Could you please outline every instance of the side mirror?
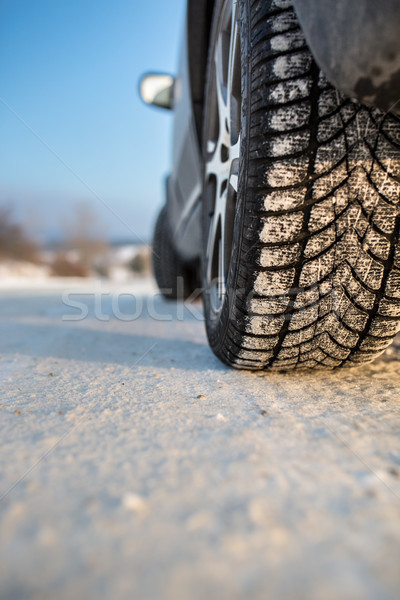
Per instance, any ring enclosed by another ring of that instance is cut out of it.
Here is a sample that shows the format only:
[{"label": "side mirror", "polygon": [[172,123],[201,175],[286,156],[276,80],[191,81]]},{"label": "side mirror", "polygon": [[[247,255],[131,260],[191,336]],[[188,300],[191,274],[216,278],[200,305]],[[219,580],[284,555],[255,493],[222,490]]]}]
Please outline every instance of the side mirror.
[{"label": "side mirror", "polygon": [[148,73],[141,78],[139,86],[140,95],[143,101],[147,104],[149,104],[166,109],[173,109],[174,89],[175,79],[171,75],[165,74]]}]

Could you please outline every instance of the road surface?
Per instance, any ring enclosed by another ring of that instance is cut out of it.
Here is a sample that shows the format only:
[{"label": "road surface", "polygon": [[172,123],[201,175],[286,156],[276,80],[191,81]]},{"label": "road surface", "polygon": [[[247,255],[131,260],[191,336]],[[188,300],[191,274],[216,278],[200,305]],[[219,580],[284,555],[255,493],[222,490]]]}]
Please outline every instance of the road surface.
[{"label": "road surface", "polygon": [[162,301],[146,281],[124,288],[91,282],[66,285],[56,281],[51,285],[34,284],[4,287],[0,292],[0,415],[1,437],[0,470],[0,595],[2,599],[73,599],[202,600],[269,599],[340,600],[397,599],[400,594],[400,340],[369,367],[331,372],[277,373],[252,373],[228,369],[214,357],[207,346],[199,303],[187,308]]}]

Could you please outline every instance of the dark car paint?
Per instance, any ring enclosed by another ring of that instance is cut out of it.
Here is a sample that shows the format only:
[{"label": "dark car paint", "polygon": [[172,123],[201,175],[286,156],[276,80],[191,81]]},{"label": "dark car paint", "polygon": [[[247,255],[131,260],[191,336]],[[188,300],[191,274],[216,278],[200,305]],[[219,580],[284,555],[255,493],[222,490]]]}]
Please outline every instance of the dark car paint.
[{"label": "dark car paint", "polygon": [[375,106],[385,111],[400,112],[400,0],[294,0],[294,5],[304,34],[316,61],[331,83],[344,94],[364,104]]},{"label": "dark car paint", "polygon": [[208,46],[214,0],[188,0],[185,28],[180,55],[179,68],[175,86],[173,142],[173,163],[171,173],[166,182],[166,189],[168,222],[174,246],[181,259],[188,264],[199,260],[201,245],[201,199],[202,177],[201,142],[206,68],[208,53]]},{"label": "dark car paint", "polygon": [[[400,110],[400,0],[298,0],[293,0],[307,42],[317,62],[329,79],[341,92],[364,103],[388,110]],[[205,79],[209,38],[214,0],[188,0],[185,31],[183,39],[174,106],[173,162],[171,174],[167,181],[167,199],[169,224],[175,248],[182,260],[189,263],[199,259],[201,248],[201,198],[202,176],[201,144]]]},{"label": "dark car paint", "polygon": [[171,173],[167,180],[167,211],[169,228],[171,232],[173,244],[178,254],[184,262],[190,263],[199,257],[201,245],[201,220],[200,216],[201,198],[202,163],[199,142],[199,137],[194,116],[192,91],[190,85],[187,42],[188,44],[188,35],[186,34],[183,39],[178,74],[175,81],[174,102],[173,151],[173,163]]}]

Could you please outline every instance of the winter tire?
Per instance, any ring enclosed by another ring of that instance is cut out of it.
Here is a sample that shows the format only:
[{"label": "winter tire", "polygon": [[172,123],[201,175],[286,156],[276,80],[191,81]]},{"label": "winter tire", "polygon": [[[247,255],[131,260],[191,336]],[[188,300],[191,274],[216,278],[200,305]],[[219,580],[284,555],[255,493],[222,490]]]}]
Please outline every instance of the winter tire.
[{"label": "winter tire", "polygon": [[340,95],[328,82],[311,57],[291,3],[285,0],[218,0],[214,12],[207,74],[203,145],[204,168],[202,269],[206,326],[210,345],[217,356],[229,365],[245,369],[329,367],[348,366],[369,362],[384,350],[400,327],[400,248],[399,243],[400,117],[362,106]]},{"label": "winter tire", "polygon": [[195,265],[186,265],[181,261],[174,248],[171,241],[171,235],[168,226],[166,206],[164,206],[160,212],[155,227],[152,248],[153,271],[158,287],[165,298],[171,300],[186,300],[199,286],[199,281],[198,270]]}]

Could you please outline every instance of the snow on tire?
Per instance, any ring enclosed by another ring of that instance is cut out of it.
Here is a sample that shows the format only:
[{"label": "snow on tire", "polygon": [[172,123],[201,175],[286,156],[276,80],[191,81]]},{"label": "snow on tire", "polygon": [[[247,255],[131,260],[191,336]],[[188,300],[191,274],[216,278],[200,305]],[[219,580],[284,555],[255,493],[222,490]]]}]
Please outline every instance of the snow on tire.
[{"label": "snow on tire", "polygon": [[[283,0],[238,0],[236,12],[232,13],[239,31],[241,94],[240,147],[235,207],[230,246],[218,240],[230,258],[227,268],[218,271],[224,293],[217,312],[212,303],[212,279],[206,275],[211,258],[217,265],[216,251],[209,252],[211,226],[217,231],[212,205],[205,202],[203,268],[205,314],[208,336],[213,352],[229,365],[248,369],[329,367],[348,366],[369,362],[386,348],[400,327],[400,203],[400,119],[396,116],[357,104],[339,94],[328,82],[313,60],[290,2]],[[231,1],[216,3],[208,72],[204,143],[210,145],[210,121],[215,93],[211,82],[216,75],[218,41],[221,36],[221,18]],[[210,197],[207,166],[213,159],[205,147],[205,190]],[[228,194],[232,169],[227,164],[226,171]],[[214,185],[214,196],[222,190]]]}]

